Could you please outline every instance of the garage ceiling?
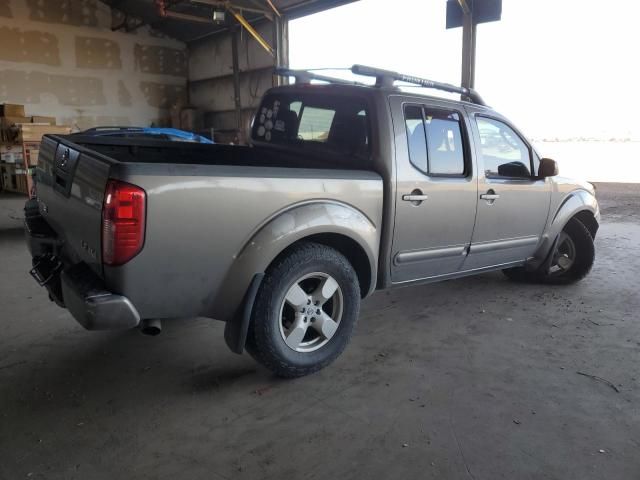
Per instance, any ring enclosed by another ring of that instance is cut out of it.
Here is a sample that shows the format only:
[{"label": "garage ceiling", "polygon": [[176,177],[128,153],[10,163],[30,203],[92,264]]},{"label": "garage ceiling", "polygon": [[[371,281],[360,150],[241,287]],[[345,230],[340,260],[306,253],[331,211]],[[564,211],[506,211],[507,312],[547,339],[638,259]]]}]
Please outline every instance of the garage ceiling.
[{"label": "garage ceiling", "polygon": [[[185,42],[188,42],[218,33],[224,32],[228,27],[236,22],[231,15],[227,15],[225,23],[207,23],[190,21],[159,16],[156,0],[101,0],[111,7],[126,15],[120,25],[113,25],[115,30],[132,30],[147,25],[169,36]],[[270,0],[279,11],[290,19],[315,13],[352,2],[357,0]],[[165,0],[167,10],[182,14],[199,16],[205,19],[211,19],[214,10],[213,6],[189,0]],[[266,0],[232,0],[231,5],[242,12],[246,19],[253,23],[262,21],[266,16],[251,10],[260,9],[270,12],[271,8]]]}]

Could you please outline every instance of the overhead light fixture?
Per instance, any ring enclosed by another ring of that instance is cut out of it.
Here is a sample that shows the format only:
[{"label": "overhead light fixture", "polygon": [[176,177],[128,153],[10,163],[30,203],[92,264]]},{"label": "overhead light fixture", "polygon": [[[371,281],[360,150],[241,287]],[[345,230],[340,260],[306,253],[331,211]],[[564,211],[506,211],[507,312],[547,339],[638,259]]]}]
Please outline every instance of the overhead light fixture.
[{"label": "overhead light fixture", "polygon": [[212,18],[214,22],[219,23],[223,23],[225,22],[226,14],[225,10],[221,10],[215,9],[213,11]]}]

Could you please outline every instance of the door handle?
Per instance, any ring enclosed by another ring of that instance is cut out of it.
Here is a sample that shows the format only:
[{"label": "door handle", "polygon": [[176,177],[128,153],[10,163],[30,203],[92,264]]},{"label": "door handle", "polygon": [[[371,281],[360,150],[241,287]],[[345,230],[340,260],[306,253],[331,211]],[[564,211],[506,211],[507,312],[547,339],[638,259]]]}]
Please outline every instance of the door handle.
[{"label": "door handle", "polygon": [[495,200],[500,198],[500,195],[498,194],[492,194],[486,193],[488,194],[481,194],[480,197],[481,199],[488,200]]},{"label": "door handle", "polygon": [[406,194],[402,196],[402,200],[406,201],[415,202],[420,202],[425,200],[428,199],[428,195],[424,194]]},{"label": "door handle", "polygon": [[493,189],[489,189],[486,193],[480,195],[480,199],[486,200],[490,203],[493,203],[495,200],[500,198],[500,195],[496,193]]}]

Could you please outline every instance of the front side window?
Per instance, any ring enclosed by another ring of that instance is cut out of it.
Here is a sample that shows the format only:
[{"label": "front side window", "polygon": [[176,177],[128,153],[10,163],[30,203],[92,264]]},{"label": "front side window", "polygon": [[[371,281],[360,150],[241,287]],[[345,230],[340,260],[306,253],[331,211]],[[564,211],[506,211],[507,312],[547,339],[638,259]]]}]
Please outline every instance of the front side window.
[{"label": "front side window", "polygon": [[407,135],[410,161],[417,168],[428,175],[439,176],[459,176],[465,173],[465,162],[464,149],[460,116],[457,112],[412,105],[407,105],[405,109],[405,123]]},{"label": "front side window", "polygon": [[485,117],[476,117],[481,143],[481,153],[486,177],[493,178],[526,178],[531,177],[531,161],[529,149],[525,143],[515,132],[511,127],[500,121]]},{"label": "front side window", "polygon": [[365,102],[360,98],[304,92],[279,92],[269,94],[265,97],[254,121],[252,129],[252,140],[258,142],[304,148],[309,152],[313,152],[364,157],[368,156],[370,148],[369,121]]}]

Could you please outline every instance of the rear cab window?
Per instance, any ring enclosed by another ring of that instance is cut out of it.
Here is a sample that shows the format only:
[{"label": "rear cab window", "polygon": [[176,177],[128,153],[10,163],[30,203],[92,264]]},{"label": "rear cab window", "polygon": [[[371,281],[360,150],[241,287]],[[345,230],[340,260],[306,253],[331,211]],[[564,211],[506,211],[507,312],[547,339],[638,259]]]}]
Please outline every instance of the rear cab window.
[{"label": "rear cab window", "polygon": [[325,153],[365,158],[370,156],[370,125],[366,101],[356,97],[309,92],[273,92],[265,96],[252,126],[251,137],[253,142],[282,146],[286,146]]}]

